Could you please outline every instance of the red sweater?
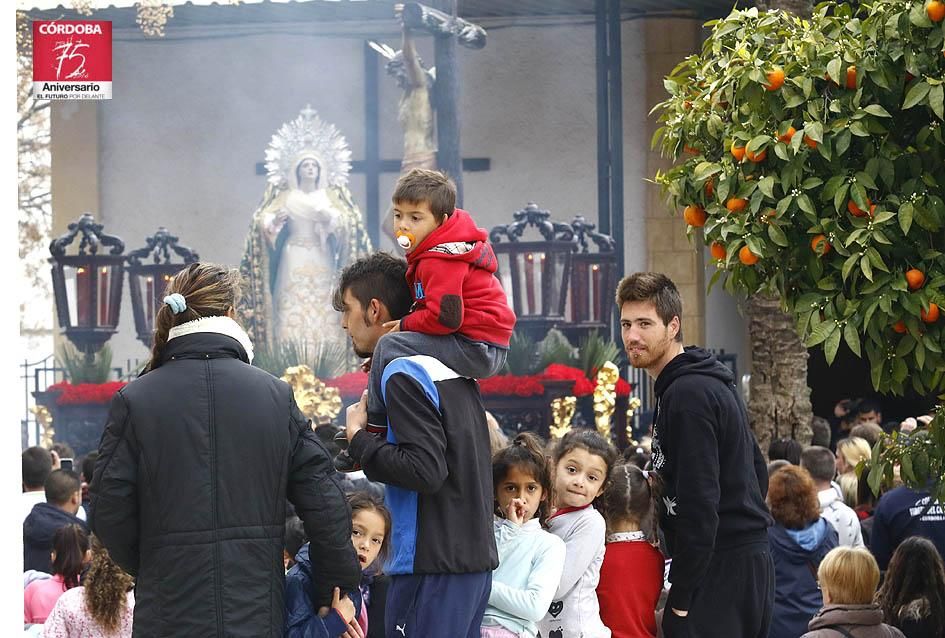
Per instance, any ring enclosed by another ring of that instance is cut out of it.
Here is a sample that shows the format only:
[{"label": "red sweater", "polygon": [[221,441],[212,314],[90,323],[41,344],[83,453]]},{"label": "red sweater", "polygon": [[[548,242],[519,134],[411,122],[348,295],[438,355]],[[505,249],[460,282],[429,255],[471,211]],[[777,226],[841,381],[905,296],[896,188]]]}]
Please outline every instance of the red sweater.
[{"label": "red sweater", "polygon": [[600,608],[601,621],[612,631],[612,638],[654,638],[657,634],[655,611],[663,586],[664,558],[660,551],[645,541],[624,541],[607,544],[597,592]]},{"label": "red sweater", "polygon": [[412,289],[415,301],[413,311],[401,320],[401,329],[436,335],[458,333],[472,340],[508,348],[516,319],[500,282],[496,277],[497,259],[487,240],[486,230],[477,227],[467,211],[456,209],[443,224],[426,237],[416,249],[407,255],[407,280]]}]

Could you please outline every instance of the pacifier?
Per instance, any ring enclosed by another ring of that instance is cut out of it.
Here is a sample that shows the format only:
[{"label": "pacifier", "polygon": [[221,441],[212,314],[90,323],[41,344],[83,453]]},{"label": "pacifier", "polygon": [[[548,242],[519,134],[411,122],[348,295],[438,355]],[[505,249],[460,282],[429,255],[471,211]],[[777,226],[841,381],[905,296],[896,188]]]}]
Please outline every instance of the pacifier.
[{"label": "pacifier", "polygon": [[405,250],[409,250],[413,245],[415,241],[415,237],[411,232],[397,231],[395,234],[398,245]]}]

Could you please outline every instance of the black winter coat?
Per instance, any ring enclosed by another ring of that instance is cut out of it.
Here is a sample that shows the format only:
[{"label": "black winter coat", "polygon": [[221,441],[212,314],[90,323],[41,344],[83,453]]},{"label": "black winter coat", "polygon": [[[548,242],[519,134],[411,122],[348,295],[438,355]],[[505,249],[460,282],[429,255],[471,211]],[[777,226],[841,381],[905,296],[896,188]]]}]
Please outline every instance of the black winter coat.
[{"label": "black winter coat", "polygon": [[256,638],[283,635],[285,579],[282,559],[286,496],[293,503],[311,542],[312,563],[323,577],[312,601],[316,608],[330,603],[332,586],[357,589],[361,573],[351,541],[351,516],[330,457],[298,409],[289,385],[248,364],[246,353],[235,339],[218,333],[192,333],[168,341],[162,364],[125,387],[113,398],[91,485],[90,526],[108,549],[114,561],[137,578],[133,636],[243,636]]}]

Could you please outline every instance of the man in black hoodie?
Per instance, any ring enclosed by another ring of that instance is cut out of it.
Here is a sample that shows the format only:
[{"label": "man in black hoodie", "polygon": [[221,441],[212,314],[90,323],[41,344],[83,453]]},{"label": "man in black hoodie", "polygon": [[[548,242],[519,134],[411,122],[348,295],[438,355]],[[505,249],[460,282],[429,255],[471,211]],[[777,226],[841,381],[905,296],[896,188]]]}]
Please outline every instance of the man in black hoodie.
[{"label": "man in black hoodie", "polygon": [[662,623],[665,638],[723,636],[727,638],[767,638],[773,604],[774,566],[768,549],[767,528],[772,524],[765,502],[767,475],[765,462],[749,427],[746,409],[736,390],[730,370],[709,353],[699,347],[683,347],[681,326],[682,306],[679,293],[671,279],[659,273],[637,273],[624,278],[618,286],[616,302],[620,310],[622,340],[632,367],[645,369],[655,381],[656,406],[653,429],[653,463],[665,483],[661,520],[672,562],[669,577],[671,584]]},{"label": "man in black hoodie", "polygon": [[59,528],[75,523],[86,529],[86,523],[76,516],[81,501],[79,477],[69,470],[55,470],[48,475],[44,485],[46,502],[36,504],[31,512],[26,518],[23,525],[24,535],[24,571],[34,570],[51,573],[51,554],[54,535]]}]

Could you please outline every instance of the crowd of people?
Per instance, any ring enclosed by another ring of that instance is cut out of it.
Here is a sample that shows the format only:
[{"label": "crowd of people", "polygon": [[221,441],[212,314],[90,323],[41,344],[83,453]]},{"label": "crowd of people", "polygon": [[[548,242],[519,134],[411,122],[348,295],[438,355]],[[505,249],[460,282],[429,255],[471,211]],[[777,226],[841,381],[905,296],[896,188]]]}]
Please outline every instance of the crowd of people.
[{"label": "crowd of people", "polygon": [[313,426],[298,410],[290,386],[253,366],[253,343],[235,319],[241,284],[237,272],[214,264],[192,263],[172,278],[157,317],[151,358],[143,374],[115,394],[99,450],[82,460],[80,475],[61,467],[72,451],[31,448],[23,452],[24,544],[24,620],[28,633],[58,637],[199,636],[555,638],[908,636],[945,636],[945,512],[927,493],[897,486],[877,500],[867,497],[856,470],[869,460],[873,428],[835,427],[814,446],[783,440],[772,442],[767,463],[749,427],[747,410],[729,369],[704,349],[683,346],[680,293],[666,275],[639,272],[622,279],[615,294],[628,363],[655,380],[656,409],[650,438],[621,452],[594,430],[578,428],[551,442],[525,431],[508,438],[483,407],[476,380],[502,368],[515,319],[495,274],[497,261],[484,232],[455,203],[455,187],[439,172],[415,169],[400,179],[393,196],[395,229],[406,260],[382,252],[361,258],[340,272],[333,303],[343,327],[371,374],[367,390],[344,414],[342,427]]}]

